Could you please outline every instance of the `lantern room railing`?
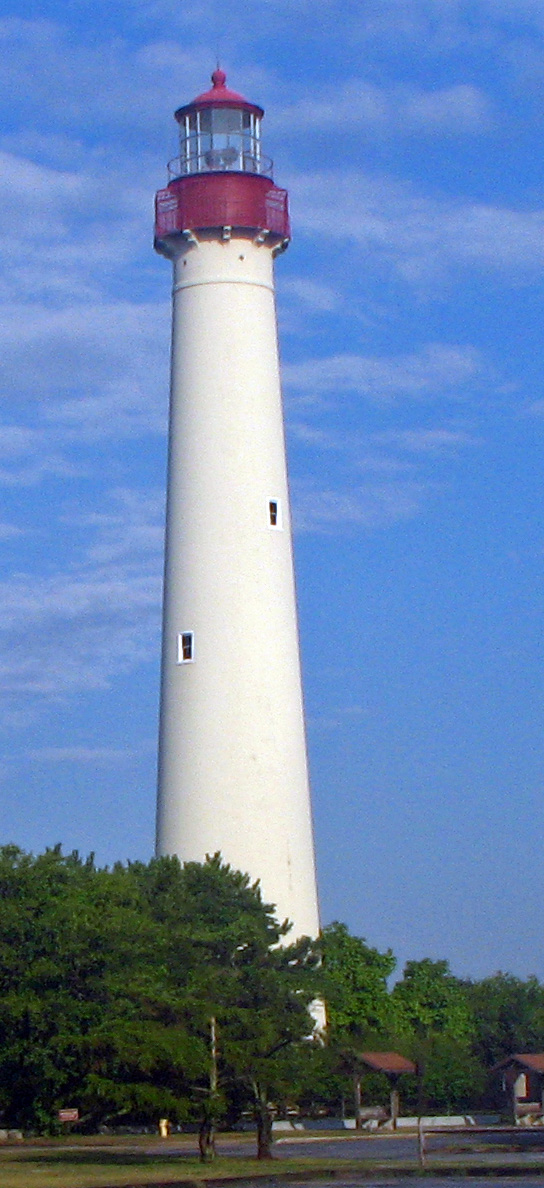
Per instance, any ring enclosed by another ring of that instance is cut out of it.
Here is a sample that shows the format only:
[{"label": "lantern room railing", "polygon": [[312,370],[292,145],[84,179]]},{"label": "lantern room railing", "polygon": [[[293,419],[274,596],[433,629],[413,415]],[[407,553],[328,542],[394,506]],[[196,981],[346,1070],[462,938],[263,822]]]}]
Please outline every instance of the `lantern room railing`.
[{"label": "lantern room railing", "polygon": [[186,146],[186,152],[168,163],[168,172],[170,180],[180,177],[201,173],[220,172],[242,172],[266,177],[272,180],[273,174],[273,163],[270,158],[261,154],[257,155],[243,144],[237,143],[233,137],[233,142],[222,145],[207,146],[203,148],[195,143]]}]

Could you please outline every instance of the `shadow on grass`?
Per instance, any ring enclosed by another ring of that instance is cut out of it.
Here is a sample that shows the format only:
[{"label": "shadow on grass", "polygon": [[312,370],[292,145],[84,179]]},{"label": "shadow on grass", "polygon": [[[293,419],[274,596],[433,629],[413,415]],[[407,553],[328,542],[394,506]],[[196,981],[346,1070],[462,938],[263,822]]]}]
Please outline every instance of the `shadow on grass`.
[{"label": "shadow on grass", "polygon": [[[41,1151],[39,1153],[18,1151],[15,1157],[18,1164],[25,1165],[32,1164],[45,1167],[69,1164],[73,1166],[91,1166],[100,1167],[109,1166],[117,1168],[138,1166],[144,1168],[154,1167],[159,1163],[163,1166],[171,1166],[182,1162],[190,1168],[198,1168],[202,1166],[197,1155],[192,1152],[160,1152],[149,1154],[142,1152],[118,1152],[87,1149],[79,1151],[72,1149],[65,1151],[61,1150]],[[15,1153],[10,1152],[12,1159]]]}]

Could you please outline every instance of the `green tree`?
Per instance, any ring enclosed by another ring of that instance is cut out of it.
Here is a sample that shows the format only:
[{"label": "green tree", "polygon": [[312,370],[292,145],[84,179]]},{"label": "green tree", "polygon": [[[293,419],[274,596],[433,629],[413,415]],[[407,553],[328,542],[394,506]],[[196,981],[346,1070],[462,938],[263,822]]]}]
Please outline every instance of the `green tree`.
[{"label": "green tree", "polygon": [[465,983],[465,990],[475,1021],[474,1039],[473,1044],[475,1053],[485,1067],[491,1068],[503,1058],[517,1052],[536,1052],[544,1050],[544,986],[534,977],[522,980],[510,974],[500,972],[479,981]]},{"label": "green tree", "polygon": [[323,930],[321,940],[323,960],[324,995],[327,1004],[328,1022],[329,1104],[341,1102],[343,1108],[345,1098],[353,1093],[355,1101],[355,1117],[359,1118],[362,1093],[375,1091],[376,1085],[387,1093],[387,1083],[370,1072],[360,1059],[360,1053],[363,1048],[391,1047],[391,1011],[387,980],[395,967],[395,959],[390,949],[385,954],[368,945],[364,939],[351,934],[345,924],[336,921]]},{"label": "green tree", "polygon": [[165,924],[170,936],[169,962],[184,995],[187,1029],[203,1042],[209,1042],[210,1022],[213,1018],[217,1036],[217,1089],[211,1069],[197,1086],[202,1103],[201,1146],[212,1154],[214,1123],[225,1108],[232,1114],[250,1104],[256,1118],[259,1158],[270,1156],[271,1121],[270,1102],[287,1080],[285,1051],[311,1034],[313,1022],[306,1008],[316,993],[319,980],[317,954],[309,938],[287,948],[280,944],[288,932],[288,924],[278,925],[271,905],[263,904],[258,884],[252,884],[247,876],[233,870],[217,854],[202,863],[187,863],[182,869],[176,859],[160,859],[137,869],[152,912]]},{"label": "green tree", "polygon": [[239,966],[236,997],[227,1004],[223,1014],[222,1033],[222,1063],[225,1082],[241,1086],[243,1096],[251,1105],[256,1120],[258,1159],[271,1158],[272,1109],[290,1090],[293,1047],[312,1045],[313,1020],[308,1009],[320,988],[320,980],[315,952],[311,940],[303,938],[295,945],[264,950],[250,958],[242,952]]},{"label": "green tree", "polygon": [[472,1041],[474,1034],[474,1017],[463,982],[453,975],[446,960],[434,961],[427,958],[419,961],[409,961],[405,967],[403,977],[395,986],[391,995],[391,1005],[394,1028],[404,1044],[406,1052],[417,1062],[419,1077],[418,1097],[415,1105],[419,1114],[429,1108],[448,1111],[474,1101],[482,1091],[482,1070],[472,1054]]},{"label": "green tree", "polygon": [[391,950],[383,953],[368,945],[364,939],[351,935],[345,924],[335,922],[323,929],[321,940],[323,963],[324,986],[331,1037],[343,1041],[350,1039],[359,1040],[370,1032],[388,1034],[391,1028],[390,1001],[387,986],[387,979],[394,970],[396,962]]},{"label": "green tree", "polygon": [[64,857],[59,846],[34,859],[11,846],[0,851],[0,893],[3,905],[0,919],[0,1092],[7,1119],[12,1123],[39,1129],[53,1128],[58,1109],[65,1104],[78,1105],[89,1126],[109,1117],[158,1115],[167,1105],[174,1115],[187,1116],[191,1078],[202,1064],[203,1051],[182,1025],[183,1012],[178,989],[167,973],[167,932],[151,918],[130,868],[117,866],[111,871],[97,871],[92,858],[84,861],[75,853]]},{"label": "green tree", "polygon": [[423,1036],[439,1033],[460,1041],[470,1041],[474,1032],[474,1019],[463,982],[453,975],[446,960],[433,961],[428,958],[418,961],[408,961],[405,967],[402,980],[396,983],[391,994],[392,1020],[397,1034]]},{"label": "green tree", "polygon": [[425,1058],[422,1087],[426,1108],[432,1112],[446,1114],[471,1112],[480,1101],[484,1090],[486,1077],[485,1070],[472,1052],[466,1041],[460,1041],[448,1035],[437,1033],[427,1038],[424,1050]]},{"label": "green tree", "polygon": [[[285,1051],[312,1031],[307,1006],[316,991],[317,958],[309,940],[287,949],[280,946],[288,927],[277,924],[271,906],[262,903],[259,887],[215,858],[182,867],[175,857],[101,870],[75,853],[64,857],[59,846],[35,858],[11,846],[0,851],[0,1105],[11,1124],[52,1130],[60,1106],[77,1105],[89,1129],[104,1121],[156,1121],[166,1113],[175,1121],[201,1114],[204,1135],[213,1140],[213,1125],[222,1112],[250,1099],[257,1118],[260,1154],[267,1152],[270,1095],[287,1082]],[[213,1018],[220,1041],[215,1059],[210,1048],[210,1026]]]}]

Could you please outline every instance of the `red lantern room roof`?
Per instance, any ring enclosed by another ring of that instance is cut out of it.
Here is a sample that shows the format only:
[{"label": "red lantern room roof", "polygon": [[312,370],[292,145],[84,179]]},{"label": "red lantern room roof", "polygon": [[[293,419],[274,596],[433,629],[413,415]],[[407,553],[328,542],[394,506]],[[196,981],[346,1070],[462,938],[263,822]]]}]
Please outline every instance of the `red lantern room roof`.
[{"label": "red lantern room roof", "polygon": [[248,111],[261,118],[264,113],[262,108],[257,105],[250,103],[240,94],[226,87],[226,75],[224,71],[218,68],[213,72],[211,79],[213,84],[212,88],[196,97],[192,102],[179,108],[175,113],[175,117],[178,122],[185,116],[199,109],[210,107],[225,107]]}]

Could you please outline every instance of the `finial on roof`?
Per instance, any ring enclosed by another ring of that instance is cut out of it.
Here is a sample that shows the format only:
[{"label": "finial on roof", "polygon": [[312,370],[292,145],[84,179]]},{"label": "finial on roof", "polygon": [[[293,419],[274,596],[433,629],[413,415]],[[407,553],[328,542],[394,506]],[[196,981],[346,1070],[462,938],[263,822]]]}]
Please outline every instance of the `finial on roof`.
[{"label": "finial on roof", "polygon": [[211,78],[214,88],[224,87],[226,82],[226,76],[225,72],[221,68],[217,68],[212,74]]}]

